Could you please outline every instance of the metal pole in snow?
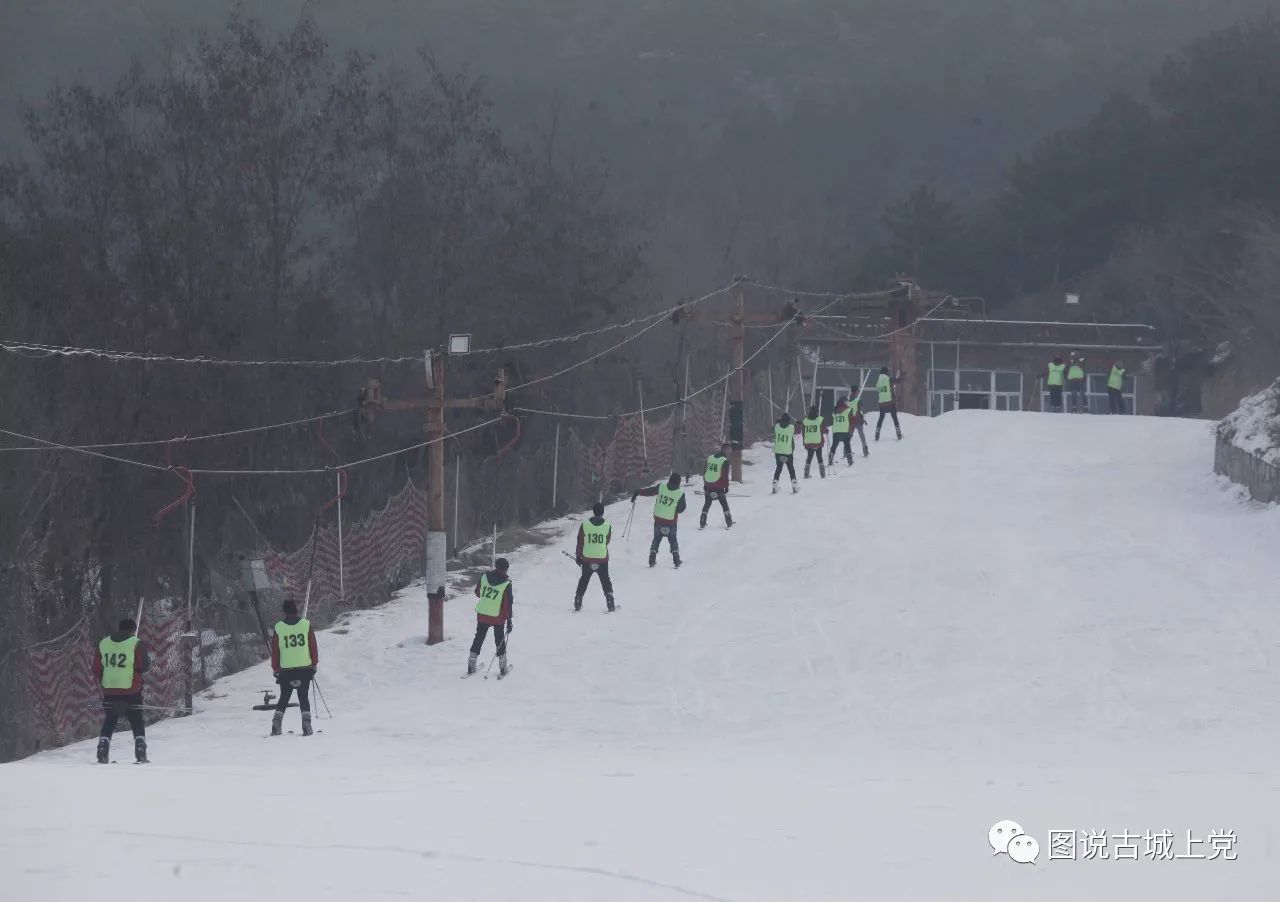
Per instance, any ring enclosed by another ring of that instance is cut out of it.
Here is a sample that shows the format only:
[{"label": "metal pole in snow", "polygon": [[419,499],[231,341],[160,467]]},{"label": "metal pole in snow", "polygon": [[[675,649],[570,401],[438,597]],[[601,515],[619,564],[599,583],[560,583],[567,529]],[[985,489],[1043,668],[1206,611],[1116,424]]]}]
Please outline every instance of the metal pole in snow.
[{"label": "metal pole in snow", "polygon": [[638,383],[639,398],[640,404],[640,417],[643,457],[645,465],[645,477],[648,478],[649,470],[647,451],[647,436],[645,426],[644,402],[643,393],[643,383]]},{"label": "metal pole in snow", "polygon": [[561,422],[557,419],[555,435],[555,444],[553,458],[552,510],[554,511],[557,502],[558,486],[558,461],[560,440]]},{"label": "metal pole in snow", "polygon": [[[804,417],[804,372],[800,367],[800,354],[796,354],[796,394],[800,394],[800,417],[802,421]],[[787,399],[787,406],[790,407],[790,399]]]},{"label": "metal pole in snow", "polygon": [[818,389],[818,373],[820,362],[820,350],[818,350],[815,357],[814,368],[813,382],[810,402],[811,405],[816,403],[816,393]]},{"label": "metal pole in snow", "polygon": [[459,539],[459,513],[461,477],[460,462],[460,453],[455,455],[455,506],[453,522],[453,534],[455,549],[456,550]]},{"label": "metal pole in snow", "polygon": [[727,412],[728,385],[726,380],[726,384],[722,396],[722,410],[721,427],[718,439],[718,442],[723,442],[727,440],[725,432],[725,427]]},{"label": "metal pole in snow", "polygon": [[189,632],[192,628],[194,571],[193,561],[194,549],[195,505],[193,501],[190,505],[189,532],[188,577],[187,610],[187,628]]},{"label": "metal pole in snow", "polygon": [[496,549],[498,533],[496,522],[493,524],[492,541],[491,547],[492,549],[492,557],[493,567],[496,568],[497,553]]},{"label": "metal pole in snow", "polygon": [[339,582],[340,596],[340,604],[344,604],[345,598],[344,565],[343,534],[342,509],[342,476],[340,471],[336,473],[337,485],[337,504],[336,504],[338,527]]}]

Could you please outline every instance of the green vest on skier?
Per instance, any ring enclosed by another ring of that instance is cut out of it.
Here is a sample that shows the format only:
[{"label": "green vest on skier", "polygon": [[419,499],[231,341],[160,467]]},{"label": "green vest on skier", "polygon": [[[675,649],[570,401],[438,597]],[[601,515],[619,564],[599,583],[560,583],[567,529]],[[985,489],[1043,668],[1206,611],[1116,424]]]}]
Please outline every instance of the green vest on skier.
[{"label": "green vest on skier", "polygon": [[127,690],[133,686],[136,674],[136,651],[139,639],[132,635],[119,641],[109,636],[102,639],[98,646],[102,669],[100,682],[103,689],[116,690]]},{"label": "green vest on skier", "polygon": [[612,526],[606,521],[597,525],[589,520],[581,525],[583,539],[582,550],[582,557],[588,561],[600,561],[608,558],[608,544]]},{"label": "green vest on skier", "polygon": [[806,447],[816,446],[822,444],[823,423],[823,419],[820,415],[815,417],[807,417],[802,421],[803,433],[803,442]]},{"label": "green vest on skier", "polygon": [[887,373],[882,373],[877,377],[876,387],[879,403],[883,405],[891,403],[893,399],[891,379]]},{"label": "green vest on skier", "polygon": [[795,425],[789,422],[785,425],[777,422],[774,427],[774,439],[773,450],[776,455],[790,455],[794,454],[795,430]]},{"label": "green vest on skier", "polygon": [[506,590],[510,584],[510,580],[492,583],[489,578],[489,574],[483,574],[480,579],[478,594],[479,600],[475,608],[477,614],[484,617],[498,617],[502,612],[503,601]]},{"label": "green vest on skier", "polygon": [[293,625],[282,620],[275,624],[274,630],[279,646],[279,670],[287,670],[309,668],[315,663],[312,658],[310,647],[311,624],[306,618],[300,618]]}]

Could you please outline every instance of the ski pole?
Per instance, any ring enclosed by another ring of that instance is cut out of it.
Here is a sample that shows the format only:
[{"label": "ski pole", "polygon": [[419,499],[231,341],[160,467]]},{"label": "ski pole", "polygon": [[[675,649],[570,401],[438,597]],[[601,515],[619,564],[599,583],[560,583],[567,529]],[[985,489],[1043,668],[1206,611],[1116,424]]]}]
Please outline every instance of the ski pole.
[{"label": "ski pole", "polygon": [[320,701],[324,706],[326,710],[326,715],[327,719],[333,719],[333,716],[325,698],[323,692],[317,679],[313,678],[312,682],[316,689]]}]

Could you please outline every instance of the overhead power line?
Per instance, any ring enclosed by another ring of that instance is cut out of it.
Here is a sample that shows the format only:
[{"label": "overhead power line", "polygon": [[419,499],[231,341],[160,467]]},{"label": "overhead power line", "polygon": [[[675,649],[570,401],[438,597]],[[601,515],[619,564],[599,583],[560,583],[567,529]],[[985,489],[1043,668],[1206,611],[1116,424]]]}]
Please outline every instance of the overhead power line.
[{"label": "overhead power line", "polygon": [[[318,422],[338,417],[352,415],[355,411],[354,407],[347,409],[280,423],[245,428],[223,432],[191,436],[187,435],[172,438],[108,443],[90,443],[68,444],[62,446],[76,450],[105,450],[136,447],[149,447],[176,444],[183,444],[269,431]],[[0,447],[0,453],[19,451],[44,451],[55,450],[46,445]]]}]

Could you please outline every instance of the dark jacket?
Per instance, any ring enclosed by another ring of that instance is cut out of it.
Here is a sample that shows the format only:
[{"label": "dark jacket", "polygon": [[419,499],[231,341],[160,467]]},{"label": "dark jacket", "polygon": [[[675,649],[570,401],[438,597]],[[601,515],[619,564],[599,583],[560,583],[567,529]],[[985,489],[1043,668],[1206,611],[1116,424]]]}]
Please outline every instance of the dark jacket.
[{"label": "dark jacket", "polygon": [[[510,578],[507,573],[494,570],[486,574],[491,585],[495,585],[504,581],[509,581],[504,593],[499,614],[495,616],[484,615],[477,613],[477,622],[500,626],[513,618],[513,585],[509,582]],[[480,594],[480,579],[477,579],[473,593],[477,598]]]},{"label": "dark jacket", "polygon": [[[134,667],[134,680],[130,687],[123,689],[113,689],[101,688],[103,696],[124,696],[135,695],[141,691],[141,680],[142,674],[149,670],[150,664],[149,654],[144,644],[140,640],[135,648]],[[100,686],[103,676],[103,663],[100,650],[95,647],[95,670]],[[135,634],[116,631],[110,634],[112,641],[121,642]]]},{"label": "dark jacket", "polygon": [[[577,536],[577,541],[575,557],[579,564],[586,563],[583,554],[584,544],[585,540],[582,525],[580,525]],[[605,554],[603,558],[592,558],[591,563],[608,563],[608,544],[611,539],[611,530],[606,536],[606,541]],[[605,518],[593,516],[588,521],[597,527],[605,523]]]},{"label": "dark jacket", "polygon": [[[669,518],[661,517],[655,513],[654,518],[655,522],[673,525],[677,523],[678,515],[686,510],[687,490],[680,498],[676,509],[675,516]],[[660,486],[664,483],[659,483],[644,489],[638,490],[636,494],[640,496],[653,497],[658,495]]]},{"label": "dark jacket", "polygon": [[[295,668],[292,670],[306,670],[314,672],[319,663],[317,642],[314,627],[308,633],[308,642],[312,665],[307,668]],[[273,630],[270,636],[270,647],[272,671],[280,672],[280,656],[279,637]],[[298,615],[282,619],[284,623],[291,626],[295,625],[302,619]]]}]

